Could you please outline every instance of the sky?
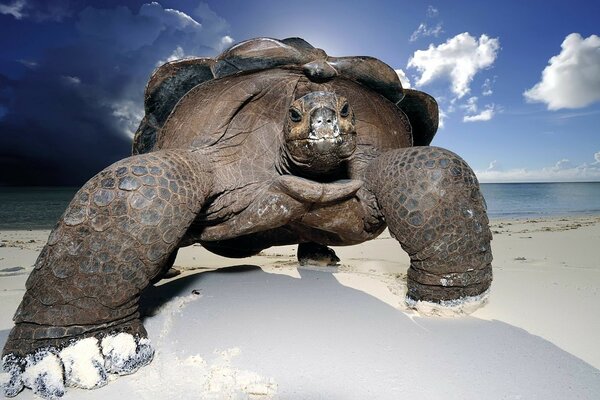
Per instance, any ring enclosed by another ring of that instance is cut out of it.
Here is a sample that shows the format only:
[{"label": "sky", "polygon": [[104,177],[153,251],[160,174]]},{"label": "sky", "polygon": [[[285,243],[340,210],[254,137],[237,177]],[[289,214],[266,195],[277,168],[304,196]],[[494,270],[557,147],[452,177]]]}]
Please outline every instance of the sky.
[{"label": "sky", "polygon": [[557,1],[421,1],[377,0],[331,1],[224,0],[204,2],[193,0],[125,1],[55,0],[0,0],[0,185],[79,185],[109,164],[130,155],[132,137],[143,115],[143,90],[152,70],[163,62],[188,56],[215,56],[234,43],[256,37],[301,37],[333,56],[367,55],[378,58],[396,70],[404,86],[428,92],[438,100],[442,124],[431,145],[446,147],[463,157],[475,170],[481,182],[600,181],[600,2],[585,0]]}]

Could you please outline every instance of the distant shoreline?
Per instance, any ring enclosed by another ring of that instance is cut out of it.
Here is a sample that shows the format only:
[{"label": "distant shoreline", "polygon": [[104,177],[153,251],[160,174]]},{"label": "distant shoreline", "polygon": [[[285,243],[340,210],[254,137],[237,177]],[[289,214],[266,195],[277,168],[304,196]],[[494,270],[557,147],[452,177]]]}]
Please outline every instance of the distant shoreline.
[{"label": "distant shoreline", "polygon": [[[600,184],[600,180],[598,181],[530,181],[500,182],[479,182],[480,185],[511,184],[562,184],[566,183],[583,184],[590,184],[588,183],[596,184]],[[4,189],[13,188],[18,189],[29,188],[42,189],[40,188],[57,189],[73,188],[76,189],[82,187],[85,182],[81,183],[83,184],[77,185],[76,184],[70,185],[4,185],[0,184],[0,190]]]},{"label": "distant shoreline", "polygon": [[526,222],[530,220],[540,220],[551,221],[563,219],[565,218],[570,219],[575,219],[595,217],[600,217],[600,210],[596,210],[592,211],[571,212],[565,213],[541,214],[532,214],[514,215],[508,214],[504,215],[492,214],[488,213],[488,219],[491,221],[519,221]]},{"label": "distant shoreline", "polygon": [[600,181],[552,181],[538,182],[540,181],[528,182],[520,181],[518,182],[479,182],[480,185],[490,185],[517,184],[600,184]]},{"label": "distant shoreline", "polygon": [[[481,188],[488,207],[488,216],[491,221],[563,218],[582,218],[600,215],[600,182],[556,182],[520,183],[482,183]],[[0,186],[0,230],[45,230],[52,229],[79,188],[72,186]]]}]

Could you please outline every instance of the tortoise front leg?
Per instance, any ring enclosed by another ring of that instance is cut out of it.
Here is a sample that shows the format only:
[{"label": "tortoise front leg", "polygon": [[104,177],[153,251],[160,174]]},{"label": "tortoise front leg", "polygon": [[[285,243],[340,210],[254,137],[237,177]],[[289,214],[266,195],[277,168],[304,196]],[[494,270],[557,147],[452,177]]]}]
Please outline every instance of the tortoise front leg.
[{"label": "tortoise front leg", "polygon": [[458,306],[466,302],[476,302],[484,299],[492,279],[490,241],[492,237],[488,225],[485,202],[480,192],[477,180],[473,172],[462,159],[452,152],[437,147],[414,147],[386,152],[371,163],[366,171],[366,187],[374,194],[383,213],[390,232],[410,255],[411,263],[408,273],[407,303],[417,308],[420,302],[438,303],[444,306]]},{"label": "tortoise front leg", "polygon": [[[4,388],[5,395],[14,396],[26,385],[44,397],[60,397],[64,392],[63,379],[67,385],[93,388],[106,384],[108,372],[128,374],[151,361],[153,353],[146,332],[139,319],[138,302],[142,290],[163,271],[180,240],[208,196],[212,176],[207,164],[188,151],[161,151],[127,158],[110,166],[88,181],[77,193],[48,239],[26,284],[26,292],[14,318],[16,325],[11,331],[3,351],[3,369],[12,376]],[[82,377],[77,374],[86,368],[96,372],[92,380],[89,375]]]}]

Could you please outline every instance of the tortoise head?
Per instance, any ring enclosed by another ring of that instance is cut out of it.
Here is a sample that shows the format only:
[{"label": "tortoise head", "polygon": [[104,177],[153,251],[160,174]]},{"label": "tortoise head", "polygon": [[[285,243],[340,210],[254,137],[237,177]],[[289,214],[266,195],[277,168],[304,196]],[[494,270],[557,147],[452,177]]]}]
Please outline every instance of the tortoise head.
[{"label": "tortoise head", "polygon": [[326,174],[334,171],[353,154],[356,148],[356,137],[354,113],[346,98],[331,92],[318,91],[309,93],[294,101],[289,108],[284,130],[285,150],[289,162],[303,173],[311,174]]}]

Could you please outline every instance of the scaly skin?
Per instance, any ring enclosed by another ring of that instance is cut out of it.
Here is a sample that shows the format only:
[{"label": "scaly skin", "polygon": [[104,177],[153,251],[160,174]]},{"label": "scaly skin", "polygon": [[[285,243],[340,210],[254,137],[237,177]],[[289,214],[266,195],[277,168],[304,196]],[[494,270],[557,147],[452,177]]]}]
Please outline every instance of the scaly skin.
[{"label": "scaly skin", "polygon": [[386,152],[368,166],[366,177],[366,185],[375,195],[385,217],[389,230],[410,256],[411,264],[408,274],[408,298],[417,301],[444,302],[482,294],[489,288],[492,278],[490,241],[492,237],[489,229],[484,200],[474,173],[462,159],[450,151],[434,147],[415,147]]},{"label": "scaly skin", "polygon": [[50,235],[48,242],[42,251],[26,284],[27,290],[14,318],[16,325],[11,332],[2,354],[21,356],[33,353],[36,349],[49,346],[61,348],[75,337],[94,336],[99,337],[110,332],[129,332],[143,337],[147,334],[138,319],[138,302],[140,293],[161,271],[204,202],[211,185],[210,165],[191,152],[170,150],[129,157],[110,166],[86,183],[79,191]]}]

